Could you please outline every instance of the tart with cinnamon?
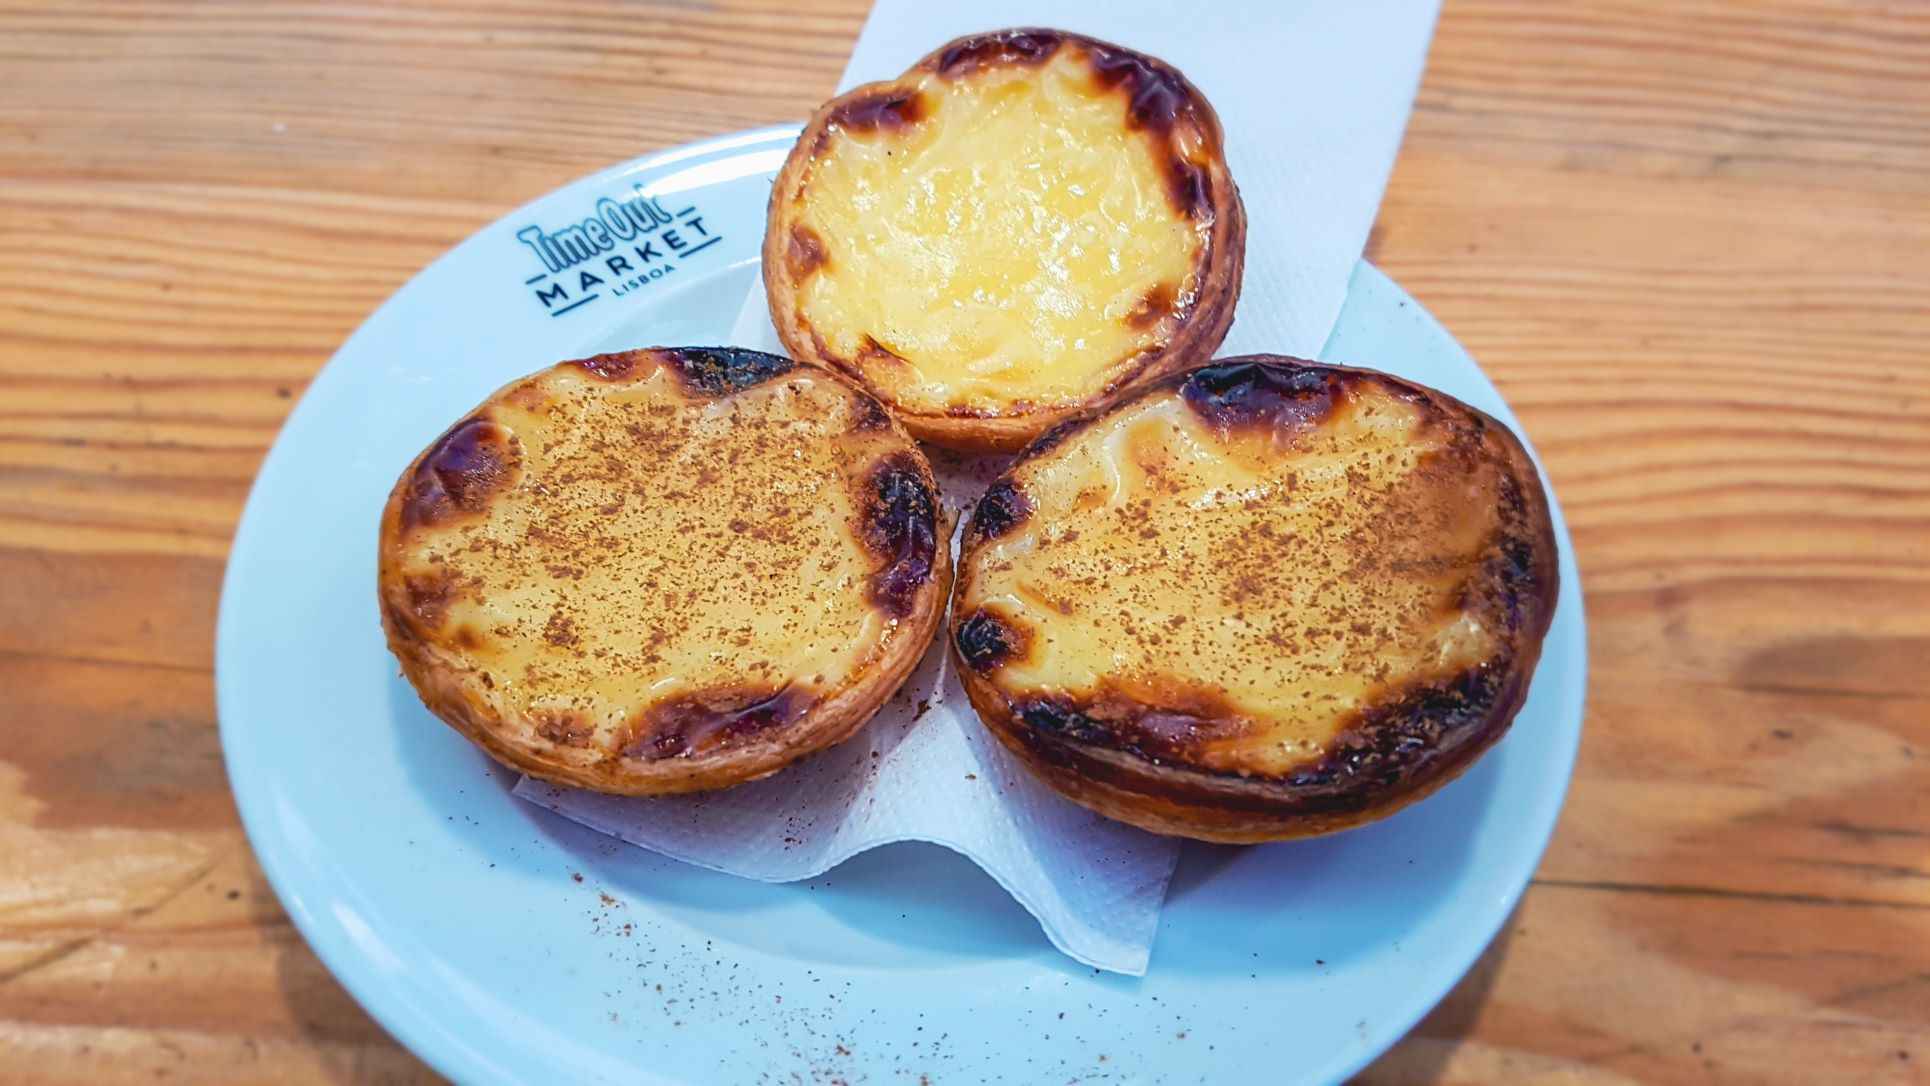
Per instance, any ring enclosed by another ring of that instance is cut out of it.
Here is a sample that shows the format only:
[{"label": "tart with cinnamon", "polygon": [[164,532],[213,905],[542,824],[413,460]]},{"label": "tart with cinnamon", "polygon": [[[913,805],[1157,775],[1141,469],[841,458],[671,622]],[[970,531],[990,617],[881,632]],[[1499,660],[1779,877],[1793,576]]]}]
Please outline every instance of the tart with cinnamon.
[{"label": "tart with cinnamon", "polygon": [[853,734],[897,688],[924,652],[939,621],[950,579],[931,470],[918,448],[875,399],[839,375],[775,356],[731,349],[658,349],[604,355],[556,366],[502,388],[437,439],[402,472],[381,519],[378,596],[389,645],[428,708],[499,761],[541,779],[613,793],[650,794],[717,788],[757,778]]},{"label": "tart with cinnamon", "polygon": [[1225,361],[1160,381],[1102,412],[1063,423],[1030,447],[977,503],[961,547],[950,635],[963,684],[982,722],[1048,785],[1099,813],[1161,833],[1225,842],[1257,842],[1327,833],[1388,815],[1458,776],[1505,733],[1526,695],[1557,595],[1556,546],[1536,466],[1506,425],[1450,397],[1386,374],[1261,356]]}]

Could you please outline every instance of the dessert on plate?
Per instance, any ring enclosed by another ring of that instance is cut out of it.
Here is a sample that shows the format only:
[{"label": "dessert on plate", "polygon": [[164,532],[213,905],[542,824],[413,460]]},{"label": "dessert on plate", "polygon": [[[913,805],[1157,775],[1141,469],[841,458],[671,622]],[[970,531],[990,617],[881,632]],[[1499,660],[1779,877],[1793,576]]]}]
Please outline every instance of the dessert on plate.
[{"label": "dessert on plate", "polygon": [[1015,451],[1058,420],[1096,399],[1210,357],[1230,325],[1244,262],[1245,214],[1225,161],[1219,120],[1202,94],[1178,72],[1157,59],[1079,35],[1037,29],[1003,31],[955,40],[930,54],[896,80],[861,86],[824,104],[806,126],[774,184],[763,251],[764,281],[774,323],[791,356],[854,375],[920,439],[967,450]]},{"label": "dessert on plate", "polygon": [[931,469],[916,445],[874,398],[837,374],[776,356],[732,349],[657,348],[566,362],[505,386],[452,426],[405,469],[387,501],[380,528],[379,595],[388,644],[428,708],[503,764],[546,780],[614,793],[671,793],[722,787],[763,776],[853,734],[900,684],[926,649],[942,613],[950,574]]},{"label": "dessert on plate", "polygon": [[1382,373],[1265,356],[1230,359],[1163,379],[1098,412],[1063,422],[1027,449],[989,489],[971,515],[958,562],[950,634],[964,688],[983,723],[1042,780],[1079,804],[1156,832],[1224,842],[1256,842],[1328,833],[1387,815],[1452,780],[1504,734],[1525,697],[1557,596],[1556,545],[1537,469],[1508,427],[1451,397]]}]

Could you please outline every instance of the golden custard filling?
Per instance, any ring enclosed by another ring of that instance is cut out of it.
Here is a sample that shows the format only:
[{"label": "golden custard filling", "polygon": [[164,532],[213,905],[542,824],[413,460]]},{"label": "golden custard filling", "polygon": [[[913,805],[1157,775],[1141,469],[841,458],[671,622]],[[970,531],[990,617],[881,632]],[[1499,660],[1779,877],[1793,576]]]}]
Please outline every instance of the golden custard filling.
[{"label": "golden custard filling", "polygon": [[443,638],[498,705],[540,721],[550,714],[563,732],[544,736],[567,745],[610,748],[650,738],[629,733],[642,707],[734,690],[775,691],[806,702],[827,694],[879,652],[899,621],[867,599],[875,564],[861,545],[852,474],[875,462],[891,431],[853,425],[853,394],[832,379],[803,369],[723,398],[693,397],[667,368],[617,387],[565,366],[540,377],[488,407],[485,415],[515,448],[514,481],[476,516],[404,530],[397,562],[411,593],[435,602]]},{"label": "golden custard filling", "polygon": [[1161,132],[1131,124],[1128,95],[1100,84],[1079,46],[1067,45],[1039,67],[991,67],[964,79],[925,73],[914,83],[908,123],[866,126],[834,123],[802,189],[791,243],[816,263],[798,287],[798,314],[832,356],[864,365],[866,379],[906,410],[942,415],[948,408],[994,409],[1018,400],[1045,406],[1075,403],[1104,387],[1109,376],[1141,353],[1164,346],[1198,294],[1200,258],[1212,225],[1175,208],[1167,164],[1174,151]]},{"label": "golden custard filling", "polygon": [[1340,729],[1387,682],[1451,676],[1489,656],[1500,637],[1463,608],[1463,588],[1478,572],[1498,522],[1492,464],[1455,486],[1443,486],[1448,435],[1403,399],[1355,388],[1311,429],[1219,429],[1191,409],[1179,391],[1153,396],[1104,418],[1014,472],[1031,512],[1009,534],[985,542],[971,561],[960,614],[983,608],[1020,633],[1025,648],[1001,664],[992,681],[1014,701],[1043,696],[1102,706],[1110,699],[1237,718],[1237,727],[1216,726],[1196,755],[1202,768],[1274,776],[1319,758]]}]

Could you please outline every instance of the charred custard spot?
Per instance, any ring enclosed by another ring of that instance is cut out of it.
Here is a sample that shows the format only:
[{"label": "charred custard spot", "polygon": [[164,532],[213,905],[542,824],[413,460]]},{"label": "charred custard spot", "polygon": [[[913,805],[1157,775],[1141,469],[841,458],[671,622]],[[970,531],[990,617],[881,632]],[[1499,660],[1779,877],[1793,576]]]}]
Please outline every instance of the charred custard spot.
[{"label": "charred custard spot", "polygon": [[1333,370],[1311,365],[1285,365],[1257,359],[1234,359],[1195,370],[1186,380],[1181,391],[1186,402],[1202,419],[1219,429],[1260,426],[1297,430],[1315,427],[1335,406],[1338,379]]},{"label": "charred custard spot", "polygon": [[974,509],[971,530],[976,539],[986,540],[1000,538],[1028,517],[1032,510],[1031,502],[1010,478],[997,480],[982,496]]},{"label": "charred custard spot", "polygon": [[1121,751],[1157,764],[1163,761],[1190,762],[1208,742],[1238,731],[1245,726],[1223,700],[1192,691],[1177,691],[1175,704],[1148,704],[1115,690],[1105,689],[1077,704],[1059,699],[1036,699],[1019,711],[1023,721],[1044,733],[1089,746]]},{"label": "charred custard spot", "polygon": [[1052,31],[1033,29],[1014,29],[960,39],[939,53],[934,63],[934,71],[943,78],[954,79],[969,75],[984,68],[1000,64],[1038,65],[1050,58],[1064,42],[1066,36]]},{"label": "charred custard spot", "polygon": [[[1093,779],[1130,790],[1223,809],[1264,812],[1272,815],[1359,812],[1380,803],[1390,794],[1426,784],[1478,755],[1499,732],[1499,725],[1484,733],[1483,725],[1508,716],[1493,713],[1498,701],[1519,695],[1507,688],[1503,661],[1409,693],[1363,712],[1332,742],[1325,756],[1277,778],[1252,779],[1234,772],[1193,770],[1184,776],[1150,781],[1139,772],[1092,755],[1099,749],[1121,750],[1156,762],[1168,757],[1183,766],[1203,743],[1223,735],[1239,723],[1213,714],[1151,709],[1135,714],[1109,702],[1087,707],[1053,699],[1039,699],[1015,705],[1013,710],[1028,727],[1017,734],[1039,756]],[[1245,790],[1249,783],[1263,786],[1258,792]]]},{"label": "charred custard spot", "polygon": [[1510,634],[1518,633],[1527,622],[1526,603],[1545,597],[1536,568],[1534,549],[1525,539],[1510,537],[1501,540],[1494,556],[1489,562],[1486,572],[1496,597],[1496,609]]},{"label": "charred custard spot", "polygon": [[969,616],[959,627],[954,640],[962,660],[974,670],[982,673],[990,671],[1023,652],[1027,640],[1021,632],[995,614],[982,609]]},{"label": "charred custard spot", "polygon": [[1110,89],[1122,89],[1128,95],[1128,117],[1135,127],[1165,132],[1193,108],[1190,89],[1178,73],[1147,56],[1118,47],[1090,41],[1087,45],[1089,62],[1100,85]]},{"label": "charred custard spot", "polygon": [[1496,597],[1496,609],[1511,634],[1519,632],[1536,618],[1535,611],[1547,607],[1554,594],[1554,569],[1552,557],[1537,546],[1531,536],[1530,515],[1520,482],[1511,475],[1504,475],[1499,484],[1499,503],[1505,515],[1504,526],[1496,541],[1495,553],[1485,563],[1484,575]]},{"label": "charred custard spot", "polygon": [[727,748],[748,736],[797,721],[810,706],[810,699],[789,685],[776,690],[729,688],[705,692],[653,706],[633,728],[631,736],[619,749],[622,756],[650,761],[702,755]]},{"label": "charred custard spot", "polygon": [[705,395],[724,396],[751,388],[791,371],[796,364],[784,357],[745,349],[721,348],[683,348],[665,351],[664,356],[689,387]]},{"label": "charred custard spot", "polygon": [[1208,186],[1204,172],[1169,146],[1171,131],[1183,121],[1205,129],[1198,121],[1195,93],[1178,72],[1142,54],[1102,43],[1088,41],[1086,48],[1096,81],[1104,88],[1119,90],[1127,96],[1128,119],[1132,127],[1156,133],[1168,142],[1166,164],[1170,196],[1177,211],[1196,220],[1205,216],[1208,209]]},{"label": "charred custard spot", "polygon": [[1052,699],[1036,699],[1014,706],[1015,713],[1025,724],[1043,734],[1089,744],[1110,745],[1111,732],[1076,707],[1064,702]]},{"label": "charred custard spot", "polygon": [[1196,165],[1182,159],[1174,158],[1168,162],[1169,194],[1176,210],[1187,217],[1197,220],[1205,218],[1209,209],[1209,187],[1205,171]]},{"label": "charred custard spot", "polygon": [[928,115],[928,106],[922,95],[913,91],[892,90],[854,96],[835,106],[827,118],[827,127],[834,127],[852,132],[870,132],[903,128],[919,123]]},{"label": "charred custard spot", "polygon": [[510,431],[491,420],[473,416],[457,424],[435,442],[417,465],[401,510],[401,524],[405,531],[418,526],[433,524],[459,513],[472,513],[483,509],[491,496],[511,484],[511,477],[520,460],[520,446]]},{"label": "charred custard spot", "polygon": [[869,432],[887,430],[890,424],[890,414],[877,399],[867,394],[858,393],[853,395],[851,403],[851,430],[859,432]]},{"label": "charred custard spot", "polygon": [[1448,762],[1482,724],[1491,719],[1507,668],[1505,660],[1470,669],[1448,680],[1411,690],[1392,701],[1366,709],[1329,744],[1328,754],[1312,764],[1295,769],[1287,778],[1288,785],[1338,799],[1357,797],[1363,804]]},{"label": "charred custard spot", "polygon": [[464,625],[457,628],[453,636],[454,643],[459,647],[465,650],[473,651],[482,647],[485,643],[483,638],[472,626]]},{"label": "charred custard spot", "polygon": [[822,238],[807,226],[802,224],[794,224],[791,230],[787,248],[787,262],[789,271],[794,281],[801,281],[828,264],[828,256]]},{"label": "charred custard spot", "polygon": [[631,377],[635,369],[637,358],[636,352],[620,352],[601,354],[576,361],[572,364],[600,380],[619,381]]},{"label": "charred custard spot", "polygon": [[1148,290],[1137,306],[1126,316],[1127,324],[1136,329],[1144,329],[1177,312],[1177,288],[1171,283],[1158,283]]},{"label": "charred custard spot", "polygon": [[901,618],[909,614],[919,590],[930,580],[936,551],[936,503],[934,494],[910,454],[900,452],[882,461],[872,472],[863,527],[863,543],[885,563],[872,577],[870,599],[892,616]]}]

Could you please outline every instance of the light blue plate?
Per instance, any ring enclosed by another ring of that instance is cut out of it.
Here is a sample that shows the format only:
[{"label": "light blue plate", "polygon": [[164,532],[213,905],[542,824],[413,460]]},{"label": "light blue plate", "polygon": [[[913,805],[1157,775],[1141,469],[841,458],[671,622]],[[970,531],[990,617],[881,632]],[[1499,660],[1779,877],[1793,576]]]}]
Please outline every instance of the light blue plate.
[{"label": "light blue plate", "polygon": [[[1495,933],[1522,891],[1554,826],[1578,745],[1584,688],[1584,628],[1575,562],[1558,512],[1563,590],[1531,696],[1508,738],[1462,779],[1392,819],[1330,839],[1256,848],[1188,847],[1170,894],[1147,978],[1100,975],[1054,952],[1029,916],[971,864],[934,846],[899,845],[862,855],[812,883],[766,886],[689,867],[605,838],[508,796],[515,779],[425,712],[383,646],[374,594],[377,517],[398,470],[449,422],[513,376],[603,347],[721,342],[754,276],[769,182],[797,131],[787,126],[715,140],[611,169],[556,191],[478,233],[418,275],[351,337],[302,399],[261,470],[232,550],[219,620],[217,672],[222,739],[241,815],[268,877],[308,942],[362,1004],[422,1058],[460,1082],[848,1082],[1321,1081],[1341,1079],[1387,1048],[1452,986]],[[1464,350],[1392,282],[1363,263],[1323,358],[1380,367],[1445,390],[1513,424],[1513,416]]]}]

